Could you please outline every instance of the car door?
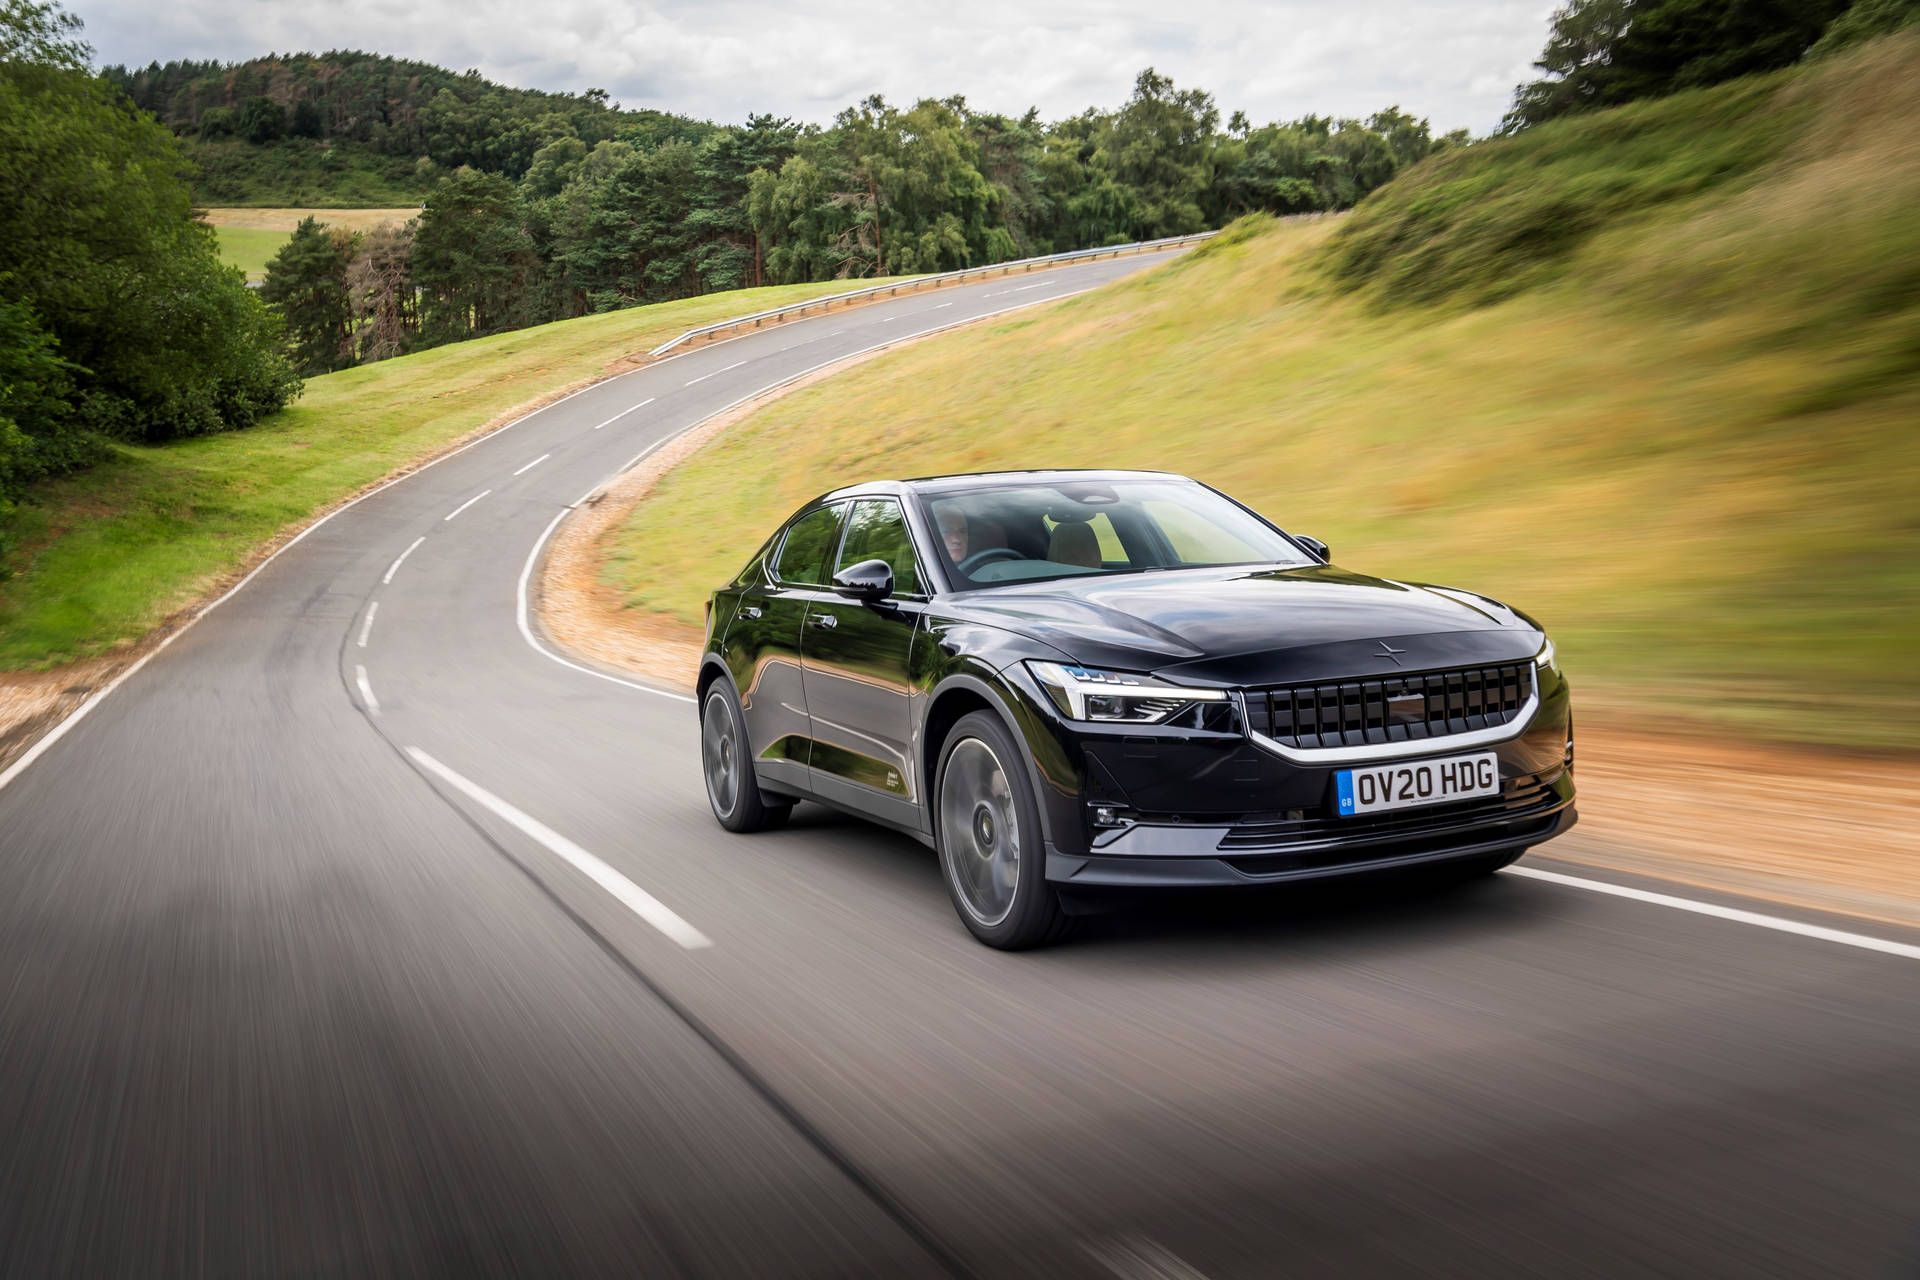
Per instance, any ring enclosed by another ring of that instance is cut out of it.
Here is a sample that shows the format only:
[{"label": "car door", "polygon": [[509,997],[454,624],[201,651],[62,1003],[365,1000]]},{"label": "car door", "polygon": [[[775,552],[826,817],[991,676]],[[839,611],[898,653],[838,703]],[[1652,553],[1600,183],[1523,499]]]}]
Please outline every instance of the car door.
[{"label": "car door", "polygon": [[740,608],[727,635],[728,649],[737,649],[748,676],[738,686],[758,776],[767,784],[796,791],[808,789],[808,761],[812,737],[801,663],[802,632],[810,606],[825,593],[847,505],[838,502],[803,513],[791,522],[776,552],[769,559],[765,580],[743,590]]},{"label": "car door", "polygon": [[869,604],[826,593],[808,606],[801,642],[802,668],[812,730],[811,781],[816,793],[902,825],[917,825],[919,797],[910,735],[913,648],[924,613],[921,573],[899,501],[889,497],[852,501],[834,572],[869,559],[885,560],[894,572],[893,596]]}]

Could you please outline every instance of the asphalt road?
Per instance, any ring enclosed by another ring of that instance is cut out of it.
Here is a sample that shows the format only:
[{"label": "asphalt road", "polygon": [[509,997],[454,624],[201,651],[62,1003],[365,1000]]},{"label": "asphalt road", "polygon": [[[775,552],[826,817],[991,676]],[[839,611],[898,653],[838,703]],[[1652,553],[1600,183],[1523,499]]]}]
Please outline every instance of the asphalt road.
[{"label": "asphalt road", "polygon": [[1291,1275],[1876,1276],[1920,1274],[1920,960],[1515,875],[1460,889],[1372,886],[1106,916],[1066,948],[1009,956],[972,943],[945,901],[932,856],[917,844],[806,805],[781,834],[731,837],[706,812],[691,704],[562,665],[522,634],[518,594],[530,554],[562,510],[641,450],[755,390],[878,342],[1093,285],[1149,264],[1139,258],[942,291],[757,333],[628,374],[536,414],[326,521],[135,675],[0,792],[0,1270],[8,1275],[351,1274],[1282,1276]]}]

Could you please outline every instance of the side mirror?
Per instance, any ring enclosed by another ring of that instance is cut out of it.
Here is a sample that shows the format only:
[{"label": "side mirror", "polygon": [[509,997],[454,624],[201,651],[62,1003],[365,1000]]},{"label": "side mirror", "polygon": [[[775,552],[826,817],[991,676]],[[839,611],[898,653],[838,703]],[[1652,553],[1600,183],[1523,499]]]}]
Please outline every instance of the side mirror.
[{"label": "side mirror", "polygon": [[894,593],[894,573],[886,561],[879,559],[869,559],[855,564],[835,574],[833,578],[833,589],[840,595],[867,603],[884,599]]},{"label": "side mirror", "polygon": [[1293,539],[1305,547],[1322,561],[1330,563],[1330,549],[1327,543],[1310,536],[1294,534]]}]

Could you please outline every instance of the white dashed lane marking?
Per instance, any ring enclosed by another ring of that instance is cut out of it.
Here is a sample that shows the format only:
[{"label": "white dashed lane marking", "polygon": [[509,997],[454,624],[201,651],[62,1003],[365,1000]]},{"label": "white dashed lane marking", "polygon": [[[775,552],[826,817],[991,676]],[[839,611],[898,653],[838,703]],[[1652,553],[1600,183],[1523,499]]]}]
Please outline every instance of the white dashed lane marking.
[{"label": "white dashed lane marking", "polygon": [[487,489],[476,495],[460,505],[442,519],[444,521],[450,521],[491,493],[492,489]]},{"label": "white dashed lane marking", "polygon": [[689,387],[722,373],[744,366],[748,361],[742,360],[691,380],[682,385]]},{"label": "white dashed lane marking", "polygon": [[370,714],[378,715],[380,711],[379,703],[372,690],[366,669],[363,665],[357,665],[355,669],[356,675],[356,682],[364,704]]},{"label": "white dashed lane marking", "polygon": [[424,541],[424,534],[413,541],[392,563],[382,579],[383,585],[391,583],[395,574],[402,564]]},{"label": "white dashed lane marking", "polygon": [[576,868],[646,922],[685,949],[694,950],[713,946],[710,939],[673,911],[595,855],[445,765],[417,747],[407,747],[407,753],[417,764]]},{"label": "white dashed lane marking", "polygon": [[654,402],[657,397],[650,397],[595,425],[593,429],[597,431]]}]

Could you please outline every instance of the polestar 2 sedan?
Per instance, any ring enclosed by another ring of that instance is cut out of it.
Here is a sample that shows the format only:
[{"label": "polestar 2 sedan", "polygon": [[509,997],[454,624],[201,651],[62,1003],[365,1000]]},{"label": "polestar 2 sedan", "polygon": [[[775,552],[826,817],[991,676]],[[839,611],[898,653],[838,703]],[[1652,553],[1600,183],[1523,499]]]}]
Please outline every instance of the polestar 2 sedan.
[{"label": "polestar 2 sedan", "polygon": [[1284,530],[1215,489],[1175,474],[1124,471],[1030,471],[867,483],[826,493],[793,513],[710,602],[697,690],[705,786],[718,822],[738,833],[779,826],[799,799],[819,801],[907,833],[933,847],[959,920],[982,942],[1010,950],[1049,942],[1101,896],[1212,886],[1255,886],[1435,864],[1492,872],[1575,822],[1570,692],[1547,634],[1527,615],[1473,592],[1378,578],[1334,566],[1325,543]]}]

